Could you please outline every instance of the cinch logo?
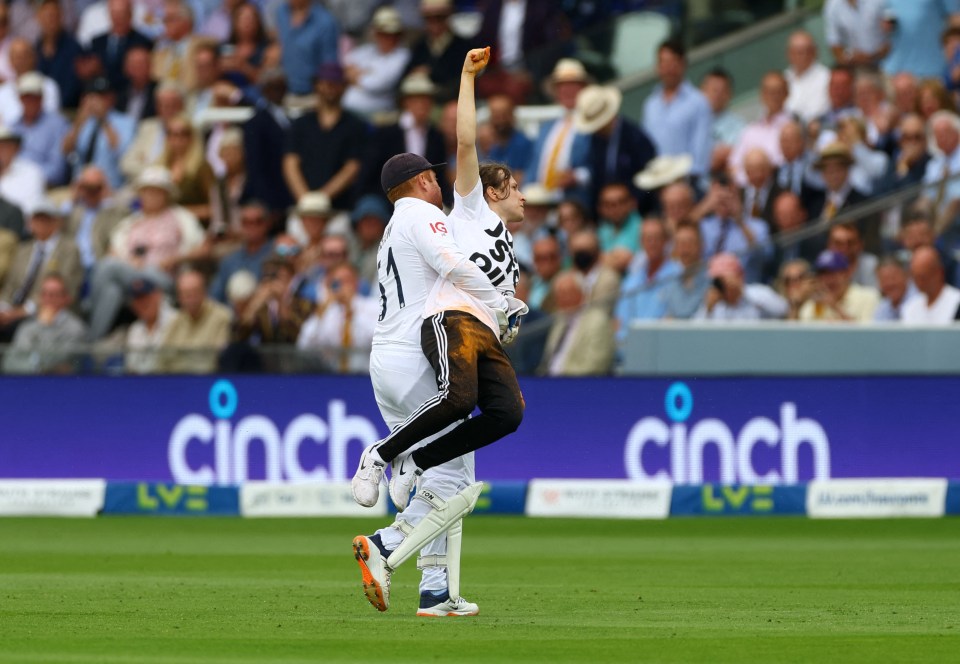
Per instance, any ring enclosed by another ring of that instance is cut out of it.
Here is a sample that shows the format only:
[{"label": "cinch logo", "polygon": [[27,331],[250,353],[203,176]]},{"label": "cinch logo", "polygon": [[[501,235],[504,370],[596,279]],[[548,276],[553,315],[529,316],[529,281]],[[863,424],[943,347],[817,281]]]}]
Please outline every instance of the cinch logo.
[{"label": "cinch logo", "polygon": [[[209,407],[214,419],[198,414],[190,414],[178,421],[171,433],[168,445],[168,461],[173,480],[180,484],[204,485],[217,484],[224,485],[239,484],[249,480],[248,461],[251,444],[256,440],[263,446],[265,462],[265,478],[257,478],[278,482],[338,481],[347,479],[347,446],[350,441],[359,441],[365,447],[379,439],[376,426],[363,416],[347,416],[345,401],[333,399],[329,401],[326,421],[311,413],[301,414],[290,421],[282,431],[272,420],[262,415],[249,415],[234,423],[230,419],[236,412],[239,400],[238,392],[230,381],[221,379],[214,383],[209,394]],[[300,448],[307,442],[320,446],[327,445],[328,467],[303,468],[300,458]]]},{"label": "cinch logo", "polygon": [[[718,482],[722,484],[791,484],[799,481],[799,448],[804,444],[810,447],[813,457],[813,479],[830,479],[830,446],[826,433],[817,421],[797,417],[797,405],[791,402],[781,403],[779,423],[766,417],[752,418],[736,435],[721,419],[709,418],[687,425],[694,406],[693,393],[684,382],[676,382],[669,387],[665,396],[665,412],[671,423],[652,417],[646,417],[638,421],[629,432],[624,449],[624,460],[627,477],[639,480],[666,480],[678,484],[699,484],[704,482],[704,450],[709,445],[715,446],[719,459]],[[780,466],[761,474],[754,467],[753,450],[760,442],[771,448],[780,447]],[[669,448],[670,456],[669,468],[652,469],[644,467],[643,452],[648,444]]]}]

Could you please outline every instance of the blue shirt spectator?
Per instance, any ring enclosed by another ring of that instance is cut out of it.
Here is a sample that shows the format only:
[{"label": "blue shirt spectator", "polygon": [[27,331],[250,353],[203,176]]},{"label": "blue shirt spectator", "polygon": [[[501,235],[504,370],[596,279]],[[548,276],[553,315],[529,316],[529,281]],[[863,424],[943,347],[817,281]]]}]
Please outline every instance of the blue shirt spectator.
[{"label": "blue shirt spectator", "polygon": [[[319,4],[309,4],[304,0],[290,0],[278,7],[276,17],[278,40],[283,45],[282,58],[282,66],[287,76],[289,90],[294,94],[305,95],[313,93],[313,76],[319,65],[337,61],[339,29],[333,15]],[[297,16],[305,12],[303,19]]]},{"label": "blue shirt spectator", "polygon": [[687,153],[693,157],[692,175],[705,176],[709,171],[712,146],[713,114],[704,95],[687,81],[682,81],[671,98],[667,98],[663,85],[658,85],[644,103],[643,126],[657,148],[657,154],[673,156]]},{"label": "blue shirt spectator", "polygon": [[28,122],[28,116],[32,116],[33,108],[29,99],[24,105],[24,114],[12,129],[21,136],[21,155],[41,167],[48,187],[60,186],[67,183],[67,165],[62,148],[63,140],[69,130],[69,123],[62,115],[43,111],[39,97],[35,101],[38,113],[32,122]]},{"label": "blue shirt spectator", "polygon": [[882,63],[882,70],[889,75],[904,72],[910,73],[919,79],[937,77],[941,75],[945,64],[944,55],[941,49],[941,34],[948,24],[951,15],[960,12],[960,0],[886,0],[887,10],[886,14],[896,19],[894,28],[890,36],[890,52]]},{"label": "blue shirt spectator", "polygon": [[[119,189],[124,183],[124,177],[120,168],[120,160],[132,141],[137,125],[129,116],[109,109],[102,121],[93,116],[87,118],[81,126],[77,135],[75,149],[70,156],[71,161],[76,168],[90,163],[100,168],[106,175],[112,189]],[[112,144],[104,125],[108,125],[116,137],[116,143]]]},{"label": "blue shirt spectator", "polygon": [[634,257],[621,284],[620,295],[615,308],[615,316],[618,322],[617,338],[622,341],[625,337],[630,322],[634,320],[656,320],[664,317],[666,313],[666,303],[664,294],[668,286],[682,274],[683,269],[680,263],[669,258],[667,251],[667,231],[663,220],[652,218],[643,226],[642,239],[643,250]]},{"label": "blue shirt spectator", "polygon": [[268,209],[261,204],[252,202],[243,206],[240,213],[240,233],[242,244],[240,248],[222,258],[216,275],[209,287],[210,297],[227,304],[227,284],[232,276],[242,270],[250,272],[260,281],[263,262],[274,252],[274,243],[269,237],[271,222]]}]

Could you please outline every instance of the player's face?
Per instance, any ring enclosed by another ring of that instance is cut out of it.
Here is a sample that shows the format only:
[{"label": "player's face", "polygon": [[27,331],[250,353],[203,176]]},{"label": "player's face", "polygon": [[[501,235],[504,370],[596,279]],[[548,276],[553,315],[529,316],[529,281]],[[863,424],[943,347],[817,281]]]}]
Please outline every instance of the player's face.
[{"label": "player's face", "polygon": [[524,213],[525,199],[519,188],[517,181],[512,176],[509,181],[507,197],[501,201],[500,207],[500,215],[505,223],[510,224],[522,222],[524,218]]},{"label": "player's face", "polygon": [[431,203],[441,209],[443,208],[442,194],[437,176],[433,170],[430,170],[423,173],[425,180],[427,198],[427,202]]}]

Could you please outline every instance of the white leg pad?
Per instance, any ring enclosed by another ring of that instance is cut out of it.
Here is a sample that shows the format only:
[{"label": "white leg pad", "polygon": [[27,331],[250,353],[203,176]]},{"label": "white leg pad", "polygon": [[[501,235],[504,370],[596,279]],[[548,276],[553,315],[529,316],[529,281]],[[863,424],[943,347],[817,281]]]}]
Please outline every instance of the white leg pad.
[{"label": "white leg pad", "polygon": [[428,490],[421,490],[418,496],[427,501],[434,507],[406,536],[403,541],[386,560],[386,565],[391,571],[397,569],[400,565],[417,552],[428,542],[450,529],[475,507],[483,488],[483,482],[476,482],[446,501],[441,500]]},{"label": "white leg pad", "polygon": [[462,539],[462,518],[452,525],[447,534],[447,576],[449,597],[455,600],[460,597],[460,563]]}]

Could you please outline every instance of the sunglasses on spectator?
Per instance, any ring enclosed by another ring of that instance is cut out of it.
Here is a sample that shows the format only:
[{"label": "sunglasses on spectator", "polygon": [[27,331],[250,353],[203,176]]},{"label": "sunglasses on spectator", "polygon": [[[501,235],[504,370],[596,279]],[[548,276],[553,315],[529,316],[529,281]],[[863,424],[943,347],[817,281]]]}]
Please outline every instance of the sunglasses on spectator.
[{"label": "sunglasses on spectator", "polygon": [[907,132],[901,134],[901,140],[924,140],[926,136],[922,133],[905,133]]},{"label": "sunglasses on spectator", "polygon": [[295,256],[300,253],[300,247],[297,245],[276,245],[275,248],[275,253],[280,256],[285,257]]}]

